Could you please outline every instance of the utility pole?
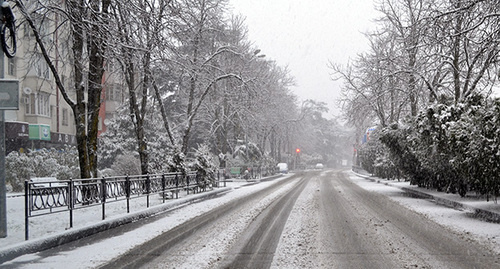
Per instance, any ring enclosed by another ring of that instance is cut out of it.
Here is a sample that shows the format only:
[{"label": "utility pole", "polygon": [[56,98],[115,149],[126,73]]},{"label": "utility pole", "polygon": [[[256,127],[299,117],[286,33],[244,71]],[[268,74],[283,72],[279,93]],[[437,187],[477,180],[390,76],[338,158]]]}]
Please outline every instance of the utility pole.
[{"label": "utility pole", "polygon": [[[6,152],[5,143],[5,110],[19,110],[19,80],[7,80],[3,78],[3,70],[1,70],[0,81],[0,238],[4,238],[7,237],[7,223],[6,190],[5,165],[5,156]],[[3,54],[0,52],[0,65],[3,65]]]},{"label": "utility pole", "polygon": [[[4,79],[4,53],[9,49],[7,57],[14,57],[16,47],[14,24],[14,16],[9,5],[4,5],[4,0],[0,0],[0,20],[7,28],[1,39],[3,52],[0,52],[0,238],[4,238],[7,237],[7,209],[5,167],[5,156],[6,152],[5,141],[5,110],[19,110],[19,80],[8,80]],[[14,43],[7,43],[7,39],[6,35],[9,35],[10,39]]]},{"label": "utility pole", "polygon": [[[7,222],[6,193],[5,165],[5,121],[4,110],[0,110],[0,238],[4,238],[7,237]],[[3,60],[3,57],[0,58]]]},{"label": "utility pole", "polygon": [[296,148],[296,152],[294,166],[294,170],[297,170],[298,166],[299,159],[300,149],[300,148]]},{"label": "utility pole", "polygon": [[[0,238],[4,238],[7,237],[7,218],[6,195],[6,189],[5,166],[5,156],[6,152],[5,145],[5,115],[4,110],[0,108]],[[4,79],[4,55],[3,50],[0,54],[0,79]],[[0,0],[0,6],[4,5],[3,4],[4,0]],[[3,16],[0,8],[0,16],[4,17]]]}]

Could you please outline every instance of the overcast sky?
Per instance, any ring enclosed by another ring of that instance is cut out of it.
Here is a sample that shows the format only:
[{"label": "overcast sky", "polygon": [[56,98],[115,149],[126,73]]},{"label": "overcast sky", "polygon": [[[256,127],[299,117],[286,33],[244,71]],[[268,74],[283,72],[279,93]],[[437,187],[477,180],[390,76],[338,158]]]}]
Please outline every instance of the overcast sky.
[{"label": "overcast sky", "polygon": [[330,110],[330,114],[339,114],[335,102],[340,90],[340,83],[332,81],[330,77],[331,70],[327,66],[329,60],[343,64],[347,63],[349,58],[355,58],[356,54],[367,49],[367,42],[362,33],[374,27],[373,19],[378,16],[372,0],[232,0],[228,0],[234,14],[240,14],[246,17],[246,24],[249,30],[249,38],[267,59],[275,60],[279,66],[288,66],[298,86],[292,88],[293,92],[302,100],[311,99],[328,103]]}]

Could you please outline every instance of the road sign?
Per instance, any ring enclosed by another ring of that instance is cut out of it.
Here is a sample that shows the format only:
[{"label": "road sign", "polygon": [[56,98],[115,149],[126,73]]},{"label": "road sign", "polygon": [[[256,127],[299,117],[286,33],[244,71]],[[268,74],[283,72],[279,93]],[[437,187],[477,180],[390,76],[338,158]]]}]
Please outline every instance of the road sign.
[{"label": "road sign", "polygon": [[19,108],[19,81],[17,80],[7,80],[4,79],[0,80],[0,110],[18,110]]}]

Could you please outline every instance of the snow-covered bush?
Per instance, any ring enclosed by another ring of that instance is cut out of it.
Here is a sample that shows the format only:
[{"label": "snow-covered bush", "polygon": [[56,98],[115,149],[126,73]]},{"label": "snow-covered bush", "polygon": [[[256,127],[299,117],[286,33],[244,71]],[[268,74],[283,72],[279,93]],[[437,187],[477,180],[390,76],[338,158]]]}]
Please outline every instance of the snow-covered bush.
[{"label": "snow-covered bush", "polygon": [[259,147],[255,143],[249,142],[246,143],[241,145],[236,146],[233,155],[234,159],[240,160],[242,166],[252,166],[258,163],[258,162],[262,157],[262,152]]},{"label": "snow-covered bush", "polygon": [[117,175],[137,175],[141,174],[140,162],[138,156],[138,154],[133,152],[129,152],[121,155],[118,155],[115,160],[111,167],[111,168],[114,172]]},{"label": "snow-covered bush", "polygon": [[371,174],[375,174],[375,169],[374,165],[376,160],[379,156],[382,156],[387,149],[385,149],[383,144],[380,142],[379,138],[378,131],[374,131],[371,135],[371,139],[360,147],[359,147],[357,151],[359,160],[362,168]]},{"label": "snow-covered bush", "polygon": [[12,152],[6,156],[5,162],[6,168],[5,174],[6,180],[6,184],[15,192],[19,192],[24,190],[24,181],[29,179],[35,176],[33,171],[31,159],[27,154],[21,154],[17,152]]},{"label": "snow-covered bush", "polygon": [[495,200],[500,194],[500,99],[490,99],[476,95],[470,97],[462,103],[448,105],[444,104],[433,104],[418,115],[414,121],[408,124],[384,129],[381,140],[389,149],[394,164],[409,178],[411,183],[421,186],[459,194],[464,197],[468,191],[474,191],[484,196],[488,199],[492,196]]},{"label": "snow-covered bush", "polygon": [[186,158],[179,147],[175,147],[172,153],[168,155],[166,159],[166,163],[168,171],[166,172],[179,172],[183,174],[184,175],[186,175],[188,171],[188,166],[186,163]]},{"label": "snow-covered bush", "polygon": [[[118,156],[125,155],[132,153],[137,153],[137,147],[138,147],[136,135],[134,132],[134,125],[131,119],[129,110],[127,104],[118,109],[118,113],[106,123],[107,130],[99,137],[98,160],[98,166],[101,170],[109,168],[117,161]],[[163,173],[169,171],[168,160],[172,154],[173,150],[164,129],[160,116],[154,109],[147,111],[144,129],[147,144],[148,164],[148,169],[149,173]]]},{"label": "snow-covered bush", "polygon": [[271,175],[275,174],[277,170],[276,164],[277,166],[277,161],[268,154],[264,154],[261,160],[260,161],[260,167],[262,176],[266,176]]},{"label": "snow-covered bush", "polygon": [[374,170],[374,174],[378,176],[378,177],[385,178],[391,180],[397,179],[401,179],[401,175],[398,168],[396,166],[390,157],[388,153],[388,151],[384,151],[381,156],[378,156],[375,160],[373,166]]},{"label": "snow-covered bush", "polygon": [[214,161],[213,157],[208,146],[209,145],[204,144],[199,146],[195,153],[195,159],[193,164],[192,169],[197,172],[197,175],[199,179],[199,183],[203,186],[209,185],[214,183],[216,179],[217,166]]},{"label": "snow-covered bush", "polygon": [[389,148],[393,160],[395,164],[403,173],[409,179],[411,184],[417,185],[423,187],[434,188],[440,191],[450,191],[454,192],[460,188],[456,183],[461,182],[459,173],[454,168],[449,161],[454,154],[453,146],[450,142],[447,135],[447,130],[450,123],[456,121],[460,116],[461,112],[454,106],[450,106],[443,104],[435,104],[420,113],[413,122],[400,125],[394,125],[389,128],[384,129],[381,141]]},{"label": "snow-covered bush", "polygon": [[67,146],[62,150],[49,149],[44,149],[36,151],[29,151],[25,153],[12,152],[6,156],[6,182],[14,192],[24,191],[24,181],[34,177],[54,177],[60,180],[66,180],[79,177],[79,166],[76,148]]},{"label": "snow-covered bush", "polygon": [[[430,172],[425,181],[425,185],[436,189],[439,191],[446,191],[455,192],[461,189],[465,186],[458,186],[459,181],[463,183],[462,176],[455,168],[450,161],[456,154],[457,149],[450,139],[449,132],[449,128],[461,118],[463,111],[463,104],[456,105],[436,104],[431,106],[424,112],[419,115],[415,121],[414,132],[411,142],[415,152],[425,170]],[[459,191],[464,194],[463,191]]]},{"label": "snow-covered bush", "polygon": [[386,147],[389,151],[389,157],[404,177],[409,180],[411,184],[422,186],[429,173],[422,167],[421,162],[418,158],[413,149],[409,138],[413,132],[411,125],[397,124],[392,124],[392,125],[383,129],[380,134],[380,140]]},{"label": "snow-covered bush", "polygon": [[108,120],[106,127],[106,131],[99,136],[98,159],[98,165],[99,169],[111,168],[111,167],[115,162],[116,158],[121,155],[136,151],[137,143],[133,131],[133,125],[128,114],[128,110],[127,110],[125,106],[119,108],[116,116]]},{"label": "snow-covered bush", "polygon": [[483,195],[488,199],[491,197],[495,198],[500,195],[500,99],[486,99],[479,96],[472,96],[468,101],[463,109],[464,110],[461,119],[449,126],[449,134],[450,140],[455,149],[455,153],[450,162],[455,169],[460,173],[462,182],[459,182],[469,189]]}]

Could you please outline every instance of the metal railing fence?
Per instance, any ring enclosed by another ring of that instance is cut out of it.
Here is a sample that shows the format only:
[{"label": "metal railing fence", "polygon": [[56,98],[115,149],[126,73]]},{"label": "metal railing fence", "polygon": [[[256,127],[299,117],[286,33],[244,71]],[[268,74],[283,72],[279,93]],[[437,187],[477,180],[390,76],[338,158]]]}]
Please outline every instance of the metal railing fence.
[{"label": "metal railing fence", "polygon": [[73,226],[73,215],[74,211],[82,208],[101,205],[102,209],[102,221],[106,216],[106,204],[114,202],[126,200],[127,213],[130,213],[130,200],[143,197],[146,197],[146,207],[150,207],[150,199],[151,195],[160,195],[163,203],[171,196],[179,197],[179,191],[185,190],[187,194],[205,191],[209,188],[219,185],[219,174],[215,182],[209,182],[199,177],[196,172],[190,172],[184,175],[180,173],[170,173],[147,175],[139,175],[108,177],[85,179],[58,180],[54,181],[25,181],[25,240],[29,240],[29,218],[67,211],[69,212],[69,224],[71,229]]}]

